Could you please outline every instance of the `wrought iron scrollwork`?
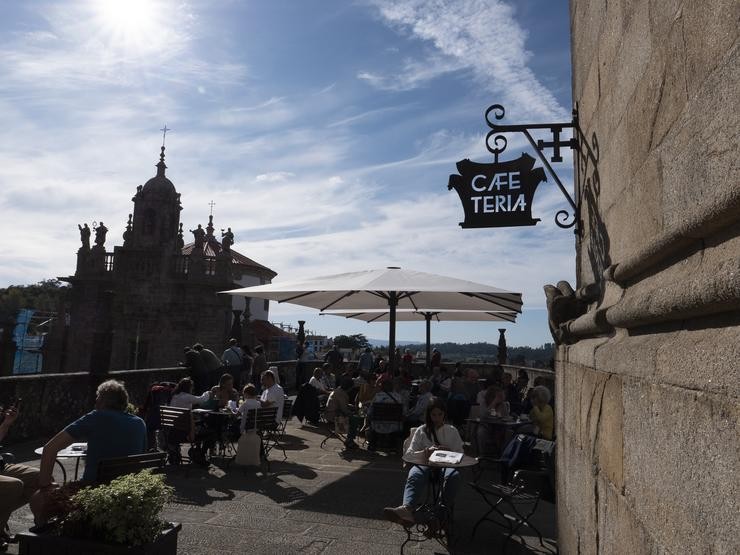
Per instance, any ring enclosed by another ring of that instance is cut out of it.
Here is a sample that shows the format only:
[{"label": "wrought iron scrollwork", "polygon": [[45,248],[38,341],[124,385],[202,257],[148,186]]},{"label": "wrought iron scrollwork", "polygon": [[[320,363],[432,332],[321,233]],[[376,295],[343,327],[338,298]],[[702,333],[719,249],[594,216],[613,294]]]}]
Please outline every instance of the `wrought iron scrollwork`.
[{"label": "wrought iron scrollwork", "polygon": [[[572,122],[532,124],[508,125],[497,123],[505,117],[505,108],[499,104],[493,104],[485,111],[486,124],[492,129],[486,136],[486,147],[494,156],[497,164],[498,157],[505,149],[508,143],[504,133],[519,132],[525,136],[543,164],[570,205],[571,211],[563,209],[558,211],[555,216],[555,222],[558,227],[565,228],[575,227],[575,233],[580,235],[580,197],[576,194],[576,201],[568,192],[551,166],[550,162],[562,162],[561,148],[569,148],[578,151],[582,135],[578,125],[578,114],[577,109],[573,109],[573,117]],[[552,141],[535,140],[530,133],[531,130],[549,130],[552,135]],[[567,140],[562,140],[560,134],[567,128],[573,129],[573,137]],[[550,161],[543,155],[543,151],[548,148],[552,149]],[[598,151],[598,144],[595,144],[593,150]],[[585,163],[581,157],[580,163]],[[493,145],[490,143],[493,137]]]}]

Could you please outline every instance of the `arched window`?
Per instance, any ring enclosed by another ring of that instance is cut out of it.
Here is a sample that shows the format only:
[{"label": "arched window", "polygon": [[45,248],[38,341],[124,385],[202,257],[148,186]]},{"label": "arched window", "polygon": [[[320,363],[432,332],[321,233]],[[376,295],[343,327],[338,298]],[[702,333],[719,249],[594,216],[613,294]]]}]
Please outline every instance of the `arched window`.
[{"label": "arched window", "polygon": [[156,226],[156,214],[155,210],[151,208],[147,208],[144,212],[143,223],[143,235],[151,235],[154,233]]}]

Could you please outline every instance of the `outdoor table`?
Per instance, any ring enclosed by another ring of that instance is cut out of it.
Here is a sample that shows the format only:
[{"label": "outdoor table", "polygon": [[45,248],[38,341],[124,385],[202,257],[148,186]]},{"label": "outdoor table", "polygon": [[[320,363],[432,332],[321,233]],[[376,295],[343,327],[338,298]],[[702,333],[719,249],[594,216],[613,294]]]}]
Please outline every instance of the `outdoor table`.
[{"label": "outdoor table", "polygon": [[[78,479],[79,464],[80,460],[86,458],[87,446],[87,442],[82,442],[80,443],[74,443],[64,449],[59,451],[56,456],[55,462],[62,471],[64,483],[67,482],[66,470],[59,459],[63,458],[76,459],[75,464],[75,471],[74,480],[77,481]],[[34,450],[34,453],[40,456],[43,454],[43,446]]]},{"label": "outdoor table", "polygon": [[500,417],[487,414],[479,418],[474,418],[466,420],[472,429],[471,434],[476,452],[478,455],[479,448],[477,440],[477,428],[479,425],[488,426],[501,429],[505,431],[510,430],[514,432],[520,427],[531,424],[529,417],[525,415],[518,417]]},{"label": "outdoor table", "polygon": [[[210,428],[216,435],[216,440],[218,451],[212,454],[226,460],[226,458],[233,460],[236,455],[236,449],[234,445],[236,439],[229,437],[229,429],[230,421],[239,419],[239,414],[228,408],[216,409],[206,409],[194,408],[192,411],[194,417],[203,420],[203,424],[206,428]],[[231,451],[231,455],[226,454]]]},{"label": "outdoor table", "polygon": [[[451,551],[453,530],[453,513],[452,508],[445,505],[442,499],[444,480],[442,472],[428,472],[429,482],[429,489],[427,493],[427,501],[414,511],[415,524],[404,527],[408,537],[401,546],[401,554],[409,541],[421,542],[431,539],[438,541],[446,550]],[[450,468],[455,469],[471,468],[478,464],[478,459],[464,454],[458,463],[440,462],[432,462],[422,453],[418,454],[403,454],[403,461],[413,466],[422,466],[441,470]]]}]

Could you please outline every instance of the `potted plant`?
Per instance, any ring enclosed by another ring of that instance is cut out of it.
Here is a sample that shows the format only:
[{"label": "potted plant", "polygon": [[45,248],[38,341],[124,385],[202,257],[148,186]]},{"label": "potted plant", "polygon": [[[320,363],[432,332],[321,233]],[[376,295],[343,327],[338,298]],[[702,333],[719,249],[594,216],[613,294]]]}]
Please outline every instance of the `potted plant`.
[{"label": "potted plant", "polygon": [[162,521],[159,515],[174,488],[165,485],[163,477],[146,470],[135,474],[124,475],[107,484],[83,488],[69,498],[69,502],[65,508],[66,514],[60,517],[55,524],[43,533],[24,532],[17,534],[20,554],[37,555],[53,553],[57,555],[138,554],[176,555],[177,551],[177,535],[182,525]]}]

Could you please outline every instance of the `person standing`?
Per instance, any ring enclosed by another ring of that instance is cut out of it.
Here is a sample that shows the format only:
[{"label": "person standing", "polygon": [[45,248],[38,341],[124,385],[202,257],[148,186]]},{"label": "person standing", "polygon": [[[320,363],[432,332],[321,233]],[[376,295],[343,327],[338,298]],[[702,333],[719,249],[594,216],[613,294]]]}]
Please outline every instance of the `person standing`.
[{"label": "person standing", "polygon": [[221,360],[210,349],[204,348],[202,344],[197,343],[192,347],[198,352],[203,363],[207,374],[208,387],[211,387],[217,383],[222,373],[223,365]]},{"label": "person standing", "polygon": [[367,347],[361,355],[360,355],[358,363],[358,370],[361,372],[369,372],[373,368],[374,360],[371,347]]},{"label": "person standing", "polygon": [[245,344],[241,347],[243,354],[243,362],[241,372],[239,377],[239,381],[242,386],[251,383],[252,377],[253,354],[249,346]]},{"label": "person standing", "polygon": [[[11,538],[5,531],[11,513],[27,503],[38,488],[39,470],[28,466],[19,464],[12,464],[3,460],[0,455],[0,552],[5,550]],[[18,417],[20,402],[18,401],[0,414],[2,418],[0,424],[0,443],[4,439],[10,428]]]},{"label": "person standing", "polygon": [[401,365],[402,369],[406,371],[410,376],[414,359],[410,349],[406,348],[404,352],[403,356],[401,360]]},{"label": "person standing", "polygon": [[199,352],[193,348],[185,347],[184,351],[185,359],[185,364],[189,369],[189,374],[193,382],[194,388],[195,391],[200,392],[206,391],[209,387],[207,371]]},{"label": "person standing", "polygon": [[242,371],[244,354],[241,348],[239,347],[235,338],[231,338],[228,343],[228,347],[224,351],[221,358],[225,367],[225,371],[230,373],[235,379],[239,379]]},{"label": "person standing", "polygon": [[343,359],[342,355],[339,351],[338,346],[335,344],[329,352],[327,352],[324,358],[324,362],[329,363],[334,374],[337,374],[341,366]]},{"label": "person standing", "polygon": [[262,345],[257,345],[254,350],[255,354],[252,364],[252,383],[257,384],[261,384],[261,376],[267,369],[267,361],[264,353],[264,349]]},{"label": "person standing", "polygon": [[438,349],[434,348],[432,351],[431,366],[433,368],[442,366],[441,365],[442,356]]}]

